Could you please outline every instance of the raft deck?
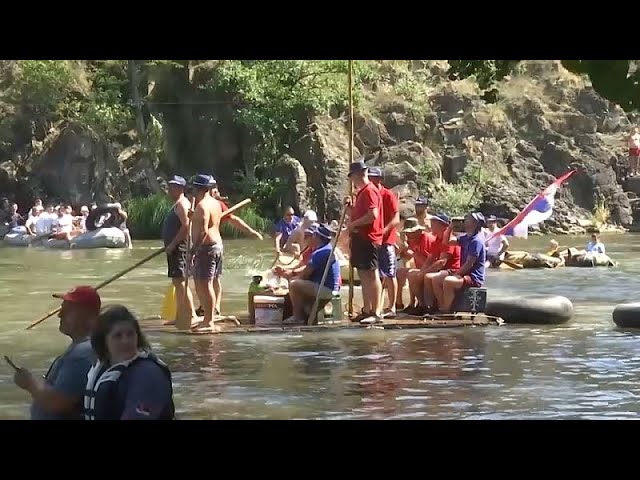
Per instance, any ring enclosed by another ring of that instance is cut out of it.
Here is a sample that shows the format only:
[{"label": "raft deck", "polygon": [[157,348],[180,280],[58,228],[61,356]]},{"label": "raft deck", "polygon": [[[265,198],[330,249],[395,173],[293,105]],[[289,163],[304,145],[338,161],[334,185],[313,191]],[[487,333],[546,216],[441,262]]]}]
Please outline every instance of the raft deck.
[{"label": "raft deck", "polygon": [[[229,317],[215,322],[219,329],[218,331],[205,331],[179,330],[171,325],[164,325],[164,320],[158,319],[147,319],[142,322],[142,326],[145,333],[154,333],[186,335],[252,334],[265,334],[288,333],[333,331],[331,330],[364,329],[395,330],[410,329],[453,328],[488,326],[501,326],[504,322],[501,318],[486,315],[481,313],[474,315],[466,313],[436,315],[426,318],[407,316],[401,316],[392,320],[385,319],[381,323],[371,324],[362,324],[348,320],[336,321],[328,320],[315,325],[295,325],[257,326],[249,324],[247,319],[236,319],[236,317]],[[241,325],[237,325],[236,320],[240,321]]]}]

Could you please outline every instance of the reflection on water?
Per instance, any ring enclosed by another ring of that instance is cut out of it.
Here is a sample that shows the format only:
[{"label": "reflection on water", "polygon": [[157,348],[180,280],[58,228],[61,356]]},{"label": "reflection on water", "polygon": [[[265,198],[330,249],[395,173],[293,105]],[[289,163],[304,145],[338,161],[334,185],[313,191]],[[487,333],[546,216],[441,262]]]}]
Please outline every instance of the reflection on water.
[{"label": "reflection on water", "polygon": [[[640,286],[640,263],[634,235],[604,237],[607,249],[622,265],[614,269],[566,269],[489,273],[490,295],[540,293],[565,295],[574,302],[576,318],[562,326],[509,326],[452,330],[401,331],[347,331],[309,334],[194,337],[150,334],[152,345],[172,367],[179,418],[353,419],[358,418],[393,419],[625,418],[637,416],[640,391],[636,373],[640,367],[640,336],[615,329],[609,317],[614,304],[634,300]],[[25,332],[23,327],[58,305],[49,295],[79,282],[96,284],[146,256],[157,244],[137,242],[135,250],[44,251],[36,249],[0,248],[0,295],[5,299],[0,334],[0,349],[20,364],[42,373],[67,342],[57,331],[58,319],[52,318],[33,331]],[[126,302],[141,316],[158,314],[167,283],[164,260],[161,256],[104,289],[105,302]],[[267,242],[233,241],[226,246],[223,308],[230,314],[244,310],[250,270],[266,268],[273,260]],[[12,372],[4,364],[0,369],[0,418],[26,418],[28,398],[12,385]],[[526,243],[543,249],[549,240],[534,238]],[[561,243],[586,244],[586,237],[571,242],[564,236]]]}]

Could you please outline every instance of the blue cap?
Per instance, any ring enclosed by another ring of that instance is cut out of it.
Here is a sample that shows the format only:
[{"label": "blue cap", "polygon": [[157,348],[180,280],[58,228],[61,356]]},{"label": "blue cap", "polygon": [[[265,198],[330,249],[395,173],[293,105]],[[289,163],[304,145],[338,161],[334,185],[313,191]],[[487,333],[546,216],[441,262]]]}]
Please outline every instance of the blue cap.
[{"label": "blue cap", "polygon": [[210,183],[210,175],[204,174],[197,174],[196,176],[192,178],[190,183],[195,186],[204,187],[209,187]]},{"label": "blue cap", "polygon": [[184,187],[188,184],[186,181],[183,177],[175,175],[169,179],[168,184],[178,185]]},{"label": "blue cap", "polygon": [[326,240],[331,240],[332,236],[332,232],[330,228],[325,225],[321,224],[316,227],[315,234],[316,235]]},{"label": "blue cap", "polygon": [[416,199],[415,204],[417,206],[428,206],[429,204],[429,203],[428,199],[424,196],[420,196]]},{"label": "blue cap", "polygon": [[439,213],[432,216],[431,217],[431,221],[435,221],[434,220],[447,225],[450,225],[450,219],[446,214],[442,213]]},{"label": "blue cap", "polygon": [[316,224],[312,224],[311,226],[304,230],[304,234],[308,234],[312,235],[316,233],[317,229],[317,225]]},{"label": "blue cap", "polygon": [[382,169],[381,169],[377,167],[370,167],[368,171],[368,176],[371,177],[377,178],[381,178],[383,175]]},{"label": "blue cap", "polygon": [[497,222],[497,217],[493,215],[491,215],[486,218],[486,222]]},{"label": "blue cap", "polygon": [[351,176],[353,173],[360,172],[367,169],[368,168],[363,160],[359,160],[350,164],[348,176]]}]

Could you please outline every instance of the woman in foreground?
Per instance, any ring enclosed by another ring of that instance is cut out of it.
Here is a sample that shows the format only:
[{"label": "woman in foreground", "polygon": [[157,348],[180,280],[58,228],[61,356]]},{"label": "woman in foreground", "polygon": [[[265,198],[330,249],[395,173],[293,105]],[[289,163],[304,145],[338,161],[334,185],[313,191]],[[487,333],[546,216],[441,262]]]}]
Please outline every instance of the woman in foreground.
[{"label": "woman in foreground", "polygon": [[84,416],[86,420],[174,420],[175,408],[173,398],[171,374],[167,366],[152,353],[135,317],[125,306],[117,305],[106,310],[99,316],[97,328],[91,339],[91,343],[98,359],[89,372],[84,401]]}]

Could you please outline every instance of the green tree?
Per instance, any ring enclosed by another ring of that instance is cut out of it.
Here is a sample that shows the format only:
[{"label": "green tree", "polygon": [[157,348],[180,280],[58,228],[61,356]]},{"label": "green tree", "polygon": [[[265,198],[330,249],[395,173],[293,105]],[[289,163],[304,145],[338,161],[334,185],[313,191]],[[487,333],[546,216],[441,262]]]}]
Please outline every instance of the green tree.
[{"label": "green tree", "polygon": [[[570,71],[577,74],[583,74],[588,76],[595,91],[605,98],[619,105],[628,112],[638,110],[640,106],[640,71],[635,60],[563,60],[562,65]],[[484,90],[487,101],[494,101],[497,97],[496,83],[512,72],[515,66],[519,64],[522,60],[450,60],[449,78],[455,80],[470,77],[475,77],[480,87]]]}]

